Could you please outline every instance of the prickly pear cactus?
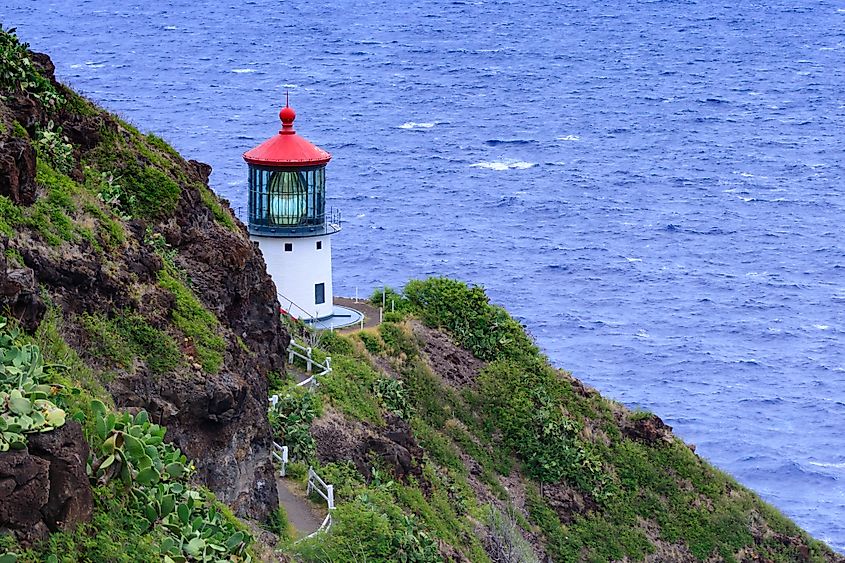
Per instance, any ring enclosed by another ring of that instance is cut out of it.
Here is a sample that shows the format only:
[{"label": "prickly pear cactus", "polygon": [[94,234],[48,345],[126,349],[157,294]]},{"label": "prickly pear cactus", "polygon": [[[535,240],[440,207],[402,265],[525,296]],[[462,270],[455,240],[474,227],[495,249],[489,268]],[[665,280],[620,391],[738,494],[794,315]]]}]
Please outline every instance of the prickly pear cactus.
[{"label": "prickly pear cactus", "polygon": [[6,318],[0,316],[0,451],[7,451],[11,449],[23,449],[26,445],[26,434],[37,432],[48,432],[65,424],[65,412],[49,399],[58,392],[58,387],[43,383],[44,371],[43,359],[37,346],[30,344],[22,344],[19,339],[20,333],[16,328],[10,327]]}]

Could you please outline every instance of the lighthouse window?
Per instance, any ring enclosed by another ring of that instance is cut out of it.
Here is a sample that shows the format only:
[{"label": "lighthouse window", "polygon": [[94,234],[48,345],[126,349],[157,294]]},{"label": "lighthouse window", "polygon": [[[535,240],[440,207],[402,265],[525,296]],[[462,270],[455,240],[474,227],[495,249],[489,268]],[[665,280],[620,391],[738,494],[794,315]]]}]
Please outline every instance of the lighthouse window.
[{"label": "lighthouse window", "polygon": [[293,244],[291,243],[285,243],[284,246],[284,251],[289,252],[291,252],[293,249]]},{"label": "lighthouse window", "polygon": [[325,303],[325,283],[319,283],[315,285],[315,304],[321,304]]},{"label": "lighthouse window", "polygon": [[322,248],[322,241],[317,241],[316,244],[316,248],[317,250],[321,250]]}]

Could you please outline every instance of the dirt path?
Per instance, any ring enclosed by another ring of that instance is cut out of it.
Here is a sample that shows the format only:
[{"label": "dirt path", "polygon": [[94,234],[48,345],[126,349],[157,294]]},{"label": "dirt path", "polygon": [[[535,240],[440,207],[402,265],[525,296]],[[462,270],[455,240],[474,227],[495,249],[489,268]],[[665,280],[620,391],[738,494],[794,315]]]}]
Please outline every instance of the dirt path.
[{"label": "dirt path", "polygon": [[295,539],[300,539],[316,531],[321,525],[325,515],[321,515],[315,508],[313,504],[304,497],[304,492],[300,491],[288,479],[278,478],[277,484],[279,503],[285,508],[289,522],[296,531]]}]

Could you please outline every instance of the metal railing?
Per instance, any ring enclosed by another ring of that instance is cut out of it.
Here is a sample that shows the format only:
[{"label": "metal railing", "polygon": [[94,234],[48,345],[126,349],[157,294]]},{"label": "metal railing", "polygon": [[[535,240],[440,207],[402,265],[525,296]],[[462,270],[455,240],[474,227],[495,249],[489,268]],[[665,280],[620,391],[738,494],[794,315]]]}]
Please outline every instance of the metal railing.
[{"label": "metal railing", "polygon": [[[288,348],[288,363],[293,364],[295,356],[306,362],[306,372],[312,375],[301,382],[297,383],[297,386],[307,386],[311,389],[315,388],[319,383],[317,378],[328,374],[332,372],[331,361],[331,357],[327,356],[325,360],[325,364],[322,364],[313,359],[312,352],[312,348],[303,346],[295,342],[292,338]],[[319,373],[312,373],[315,366],[321,370]]]},{"label": "metal railing", "polygon": [[[281,309],[280,313],[293,316],[297,319],[315,321],[317,318],[316,311],[312,313],[280,293],[276,293],[280,303]],[[297,311],[299,312],[294,315]]]}]

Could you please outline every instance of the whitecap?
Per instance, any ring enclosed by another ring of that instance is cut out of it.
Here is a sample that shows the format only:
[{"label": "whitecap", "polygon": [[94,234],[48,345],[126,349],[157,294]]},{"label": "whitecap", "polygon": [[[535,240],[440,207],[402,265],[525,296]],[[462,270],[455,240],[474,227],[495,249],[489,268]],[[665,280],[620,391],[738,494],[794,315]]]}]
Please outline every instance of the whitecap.
[{"label": "whitecap", "polygon": [[524,170],[536,166],[536,163],[532,163],[523,161],[517,161],[510,160],[506,161],[499,161],[481,162],[469,165],[472,167],[481,168],[499,171],[503,171],[511,169],[515,169]]},{"label": "whitecap", "polygon": [[821,462],[809,461],[808,464],[816,466],[821,467],[841,469],[845,469],[845,462],[835,463],[837,462]]},{"label": "whitecap", "polygon": [[249,73],[253,73],[257,71],[254,69],[248,69],[238,68],[236,69],[232,69],[231,72],[240,74]]},{"label": "whitecap", "polygon": [[830,328],[829,325],[818,324],[814,324],[813,327],[819,330],[826,330]]},{"label": "whitecap", "polygon": [[406,129],[412,129],[423,128],[425,129],[434,127],[436,123],[427,122],[423,123],[411,122],[407,122],[399,126],[399,128]]},{"label": "whitecap", "polygon": [[560,136],[556,138],[556,140],[563,141],[579,141],[580,137],[577,135],[573,135],[569,134],[571,135]]},{"label": "whitecap", "polygon": [[365,213],[361,213],[361,214],[356,215],[356,218],[363,218],[367,215]]},{"label": "whitecap", "polygon": [[176,30],[177,28],[178,27],[174,25],[170,25],[168,26],[164,26],[163,29],[166,30]]},{"label": "whitecap", "polygon": [[651,338],[649,334],[646,330],[642,329],[637,332],[635,336],[638,338],[642,339],[646,339]]},{"label": "whitecap", "polygon": [[642,262],[642,259],[638,258],[634,258],[626,257],[626,260],[629,262]]}]

